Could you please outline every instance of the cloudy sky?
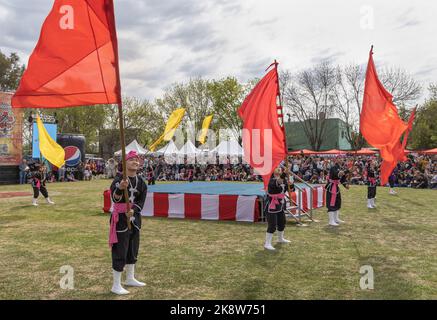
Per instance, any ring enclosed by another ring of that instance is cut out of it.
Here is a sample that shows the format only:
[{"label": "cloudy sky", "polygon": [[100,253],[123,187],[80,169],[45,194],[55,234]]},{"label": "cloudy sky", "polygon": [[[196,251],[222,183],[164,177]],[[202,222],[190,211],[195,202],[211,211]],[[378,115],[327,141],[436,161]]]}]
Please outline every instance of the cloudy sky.
[{"label": "cloudy sky", "polygon": [[[151,99],[159,97],[165,87],[175,82],[186,81],[191,77],[220,78],[232,75],[243,81],[262,76],[265,69],[275,58],[280,62],[280,67],[295,71],[309,67],[325,59],[341,64],[353,63],[366,64],[371,43],[375,46],[375,60],[378,66],[389,65],[399,66],[412,75],[425,86],[432,82],[437,82],[437,2],[428,0],[409,1],[405,0],[305,0],[115,0],[121,64],[122,83],[124,94]],[[38,38],[41,25],[51,8],[53,0],[0,0],[0,50],[5,53],[17,52],[25,63]]]}]

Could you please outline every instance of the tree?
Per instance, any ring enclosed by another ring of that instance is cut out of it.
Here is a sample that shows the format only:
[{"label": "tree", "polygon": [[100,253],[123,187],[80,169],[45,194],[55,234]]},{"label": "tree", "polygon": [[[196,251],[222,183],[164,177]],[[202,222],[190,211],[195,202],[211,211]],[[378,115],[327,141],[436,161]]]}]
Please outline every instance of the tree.
[{"label": "tree", "polygon": [[333,103],[334,99],[334,91],[336,83],[335,74],[335,70],[329,62],[322,62],[321,64],[293,75],[286,71],[280,74],[280,82],[282,90],[284,107],[290,111],[292,117],[298,120],[301,124],[310,143],[313,150],[319,150],[325,139],[326,123],[326,119],[333,115],[335,110]]},{"label": "tree", "polygon": [[437,102],[436,87],[431,84],[429,88],[430,93],[430,97],[417,111],[415,120],[411,134],[410,144],[412,149],[419,149],[419,150],[437,148]]},{"label": "tree", "polygon": [[[345,67],[337,66],[336,71],[336,85],[334,89],[334,102],[337,116],[346,123],[346,137],[353,149],[359,149],[363,147],[366,142],[359,131],[361,110],[364,91],[365,75],[365,70],[362,66],[351,64]],[[382,70],[379,75],[381,82],[384,86],[393,96],[393,101],[398,107],[400,117],[407,121],[411,112],[411,108],[420,96],[422,88],[413,78],[400,68],[396,67],[391,67]]]},{"label": "tree", "polygon": [[244,86],[238,82],[237,78],[228,77],[220,80],[212,80],[208,85],[208,89],[212,102],[212,107],[215,120],[212,128],[216,130],[221,129],[230,129],[234,137],[237,141],[240,140],[240,134],[242,126],[242,122],[237,112],[244,99],[246,91]]},{"label": "tree", "polygon": [[213,111],[212,101],[208,87],[209,81],[199,78],[192,79],[187,83],[178,83],[174,84],[165,90],[164,97],[156,100],[156,105],[163,117],[167,118],[174,110],[182,107],[186,109],[186,117],[187,119],[182,122],[181,127],[185,132],[190,132],[193,136],[201,128],[204,118],[212,113]]},{"label": "tree", "polygon": [[[139,143],[147,146],[154,142],[163,132],[165,124],[164,119],[161,113],[157,111],[157,107],[147,100],[143,100],[132,97],[123,97],[123,107],[124,125],[125,129],[134,132],[138,132],[135,136]],[[118,129],[119,127],[118,106],[111,106],[107,111],[105,126],[106,129]],[[119,141],[114,145],[119,146]],[[125,141],[128,143],[131,141]]]},{"label": "tree", "polygon": [[0,91],[15,91],[17,88],[22,75],[25,69],[25,65],[20,65],[20,61],[19,56],[15,53],[11,53],[8,57],[0,51]]}]

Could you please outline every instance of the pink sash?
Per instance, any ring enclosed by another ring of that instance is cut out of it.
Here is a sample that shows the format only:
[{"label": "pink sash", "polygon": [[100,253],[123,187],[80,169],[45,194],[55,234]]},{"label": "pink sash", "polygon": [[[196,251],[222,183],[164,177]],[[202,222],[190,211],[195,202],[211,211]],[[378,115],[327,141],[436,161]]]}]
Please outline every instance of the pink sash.
[{"label": "pink sash", "polygon": [[279,199],[281,199],[281,200],[285,198],[285,194],[281,193],[279,194],[268,194],[268,196],[272,198],[271,202],[269,206],[269,209],[275,209],[276,205],[278,205],[280,204]]},{"label": "pink sash", "polygon": [[[119,220],[119,214],[122,213],[126,213],[126,203],[115,203],[113,204],[113,208],[109,237],[109,247],[110,245],[111,249],[113,244],[118,243],[118,239],[117,235],[116,226]],[[129,211],[131,207],[131,204],[129,204]]]},{"label": "pink sash", "polygon": [[340,180],[332,180],[330,179],[329,181],[332,185],[331,189],[330,193],[331,192],[330,206],[332,207],[335,206],[337,191],[338,186],[340,182]]}]

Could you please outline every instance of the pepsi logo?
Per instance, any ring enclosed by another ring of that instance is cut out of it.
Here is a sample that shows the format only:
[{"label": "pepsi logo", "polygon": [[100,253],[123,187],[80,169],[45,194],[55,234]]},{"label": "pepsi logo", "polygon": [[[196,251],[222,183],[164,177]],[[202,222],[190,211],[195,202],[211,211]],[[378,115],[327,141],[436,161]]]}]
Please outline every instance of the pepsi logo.
[{"label": "pepsi logo", "polygon": [[73,167],[78,165],[81,160],[81,153],[80,149],[75,146],[68,146],[64,148],[65,153],[65,157],[66,165],[67,166]]}]

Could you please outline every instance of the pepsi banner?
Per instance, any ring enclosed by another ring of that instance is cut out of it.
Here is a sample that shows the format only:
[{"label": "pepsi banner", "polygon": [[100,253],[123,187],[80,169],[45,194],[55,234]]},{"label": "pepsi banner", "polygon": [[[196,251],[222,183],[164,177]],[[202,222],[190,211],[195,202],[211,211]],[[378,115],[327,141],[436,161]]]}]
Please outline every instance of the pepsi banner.
[{"label": "pepsi banner", "polygon": [[67,171],[71,172],[75,172],[76,178],[81,179],[83,169],[83,165],[82,165],[85,161],[85,138],[83,135],[65,134],[57,134],[57,140],[58,144],[64,148],[65,152],[65,166]]}]

